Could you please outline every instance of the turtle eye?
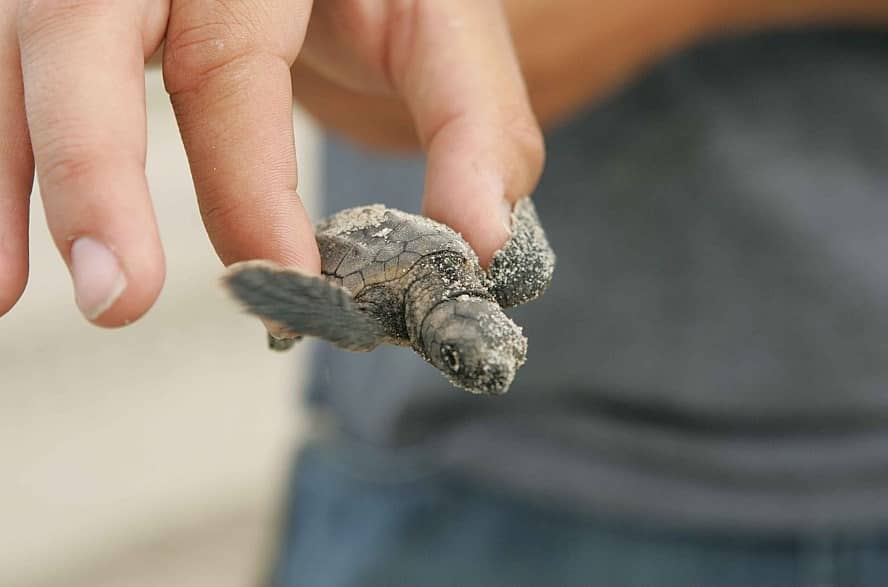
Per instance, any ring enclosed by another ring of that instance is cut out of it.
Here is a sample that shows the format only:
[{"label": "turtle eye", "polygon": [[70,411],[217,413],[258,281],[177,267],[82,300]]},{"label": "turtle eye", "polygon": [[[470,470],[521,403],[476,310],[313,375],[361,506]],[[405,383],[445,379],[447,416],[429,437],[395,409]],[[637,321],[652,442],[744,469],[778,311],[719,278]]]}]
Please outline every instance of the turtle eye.
[{"label": "turtle eye", "polygon": [[451,372],[458,373],[461,366],[459,354],[455,347],[449,344],[446,344],[441,346],[441,356],[444,363]]}]

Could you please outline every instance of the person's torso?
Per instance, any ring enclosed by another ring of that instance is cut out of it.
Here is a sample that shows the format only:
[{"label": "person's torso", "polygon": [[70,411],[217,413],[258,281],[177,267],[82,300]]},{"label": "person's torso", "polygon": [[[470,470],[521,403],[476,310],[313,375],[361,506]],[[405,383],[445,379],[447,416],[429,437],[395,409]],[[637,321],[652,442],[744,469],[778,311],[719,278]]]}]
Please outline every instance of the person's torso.
[{"label": "person's torso", "polygon": [[[422,447],[454,467],[578,504],[667,518],[783,527],[811,523],[853,523],[888,514],[880,496],[888,481],[888,36],[842,33],[799,33],[718,43],[693,50],[657,66],[636,83],[549,135],[547,171],[533,197],[558,259],[554,282],[544,297],[511,313],[529,338],[528,360],[505,398],[477,398],[450,387],[439,374],[403,349],[382,349],[360,356],[322,348],[312,396],[335,413],[347,435],[381,445]],[[424,170],[420,162],[387,160],[333,141],[328,148],[326,185],[328,210],[377,201],[418,212]]]}]

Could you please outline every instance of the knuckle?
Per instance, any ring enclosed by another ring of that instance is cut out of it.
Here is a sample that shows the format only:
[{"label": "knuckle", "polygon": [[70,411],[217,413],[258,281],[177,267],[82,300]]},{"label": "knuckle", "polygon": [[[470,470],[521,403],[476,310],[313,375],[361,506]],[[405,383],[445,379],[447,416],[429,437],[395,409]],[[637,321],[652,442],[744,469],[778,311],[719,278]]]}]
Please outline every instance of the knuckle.
[{"label": "knuckle", "polygon": [[56,144],[44,152],[43,160],[39,166],[38,172],[43,182],[53,185],[61,185],[73,183],[78,184],[93,176],[100,167],[102,158],[98,152],[69,144]]},{"label": "knuckle", "polygon": [[239,219],[243,218],[245,211],[245,205],[236,199],[227,198],[223,198],[218,196],[203,198],[201,202],[201,214],[207,227],[219,229],[223,229],[232,223],[236,223]]},{"label": "knuckle", "polygon": [[164,81],[168,93],[174,95],[190,91],[200,86],[209,78],[226,70],[229,66],[255,51],[255,47],[249,42],[249,36],[245,34],[244,25],[221,21],[200,23],[183,28],[168,37],[165,44],[163,69]]},{"label": "knuckle", "polygon": [[42,175],[45,181],[54,184],[65,184],[79,182],[92,174],[95,168],[94,164],[89,158],[70,156],[62,156],[51,159],[44,167]]},{"label": "knuckle", "polygon": [[55,29],[71,29],[71,23],[84,18],[96,18],[108,13],[113,4],[112,0],[23,0],[18,13],[18,29],[24,40]]},{"label": "knuckle", "polygon": [[253,65],[254,59],[282,61],[288,70],[295,59],[303,38],[309,10],[295,2],[290,5],[262,0],[177,0],[171,10],[164,49],[163,68],[164,80],[168,93],[174,95],[200,89],[213,79],[243,78],[243,69]]}]

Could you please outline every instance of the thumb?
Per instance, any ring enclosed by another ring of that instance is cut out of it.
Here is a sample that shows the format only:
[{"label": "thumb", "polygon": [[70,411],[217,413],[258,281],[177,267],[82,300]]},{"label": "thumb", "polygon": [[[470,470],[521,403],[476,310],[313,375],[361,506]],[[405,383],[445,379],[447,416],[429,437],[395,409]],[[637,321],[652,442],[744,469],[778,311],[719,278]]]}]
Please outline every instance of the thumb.
[{"label": "thumb", "polygon": [[509,214],[512,203],[531,194],[543,168],[544,149],[541,131],[531,109],[500,2],[493,0],[413,0],[391,18],[388,62],[391,80],[408,105],[428,157],[424,202],[425,214],[459,231],[474,249],[484,266],[509,237]]}]

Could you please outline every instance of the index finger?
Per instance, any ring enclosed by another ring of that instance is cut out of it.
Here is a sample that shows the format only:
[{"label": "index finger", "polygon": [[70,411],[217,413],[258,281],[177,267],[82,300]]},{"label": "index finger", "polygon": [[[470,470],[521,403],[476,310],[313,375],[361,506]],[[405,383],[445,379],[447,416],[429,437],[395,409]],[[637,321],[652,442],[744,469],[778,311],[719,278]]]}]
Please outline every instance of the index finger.
[{"label": "index finger", "polygon": [[226,265],[246,259],[262,258],[316,273],[320,270],[319,255],[310,222],[297,194],[297,173],[292,116],[292,95],[289,69],[301,46],[311,6],[311,1],[269,0],[245,3],[237,0],[173,0],[164,56],[164,75],[187,152],[204,222],[217,253]]},{"label": "index finger", "polygon": [[428,154],[424,207],[426,214],[449,225],[464,235],[485,265],[508,238],[511,204],[532,192],[542,171],[544,150],[541,131],[532,111],[500,2],[493,0],[416,0],[405,4],[406,8],[392,17],[388,60],[392,82],[404,97],[416,122],[419,135]]}]

